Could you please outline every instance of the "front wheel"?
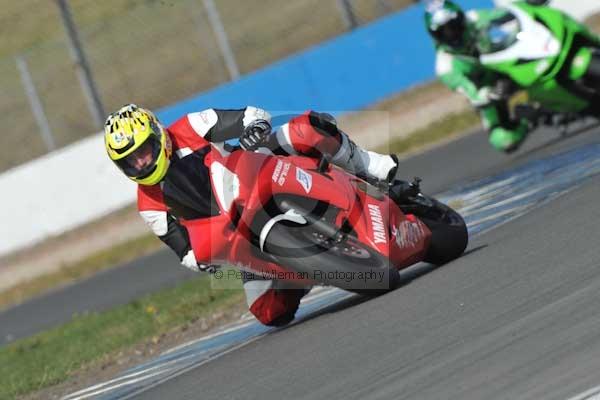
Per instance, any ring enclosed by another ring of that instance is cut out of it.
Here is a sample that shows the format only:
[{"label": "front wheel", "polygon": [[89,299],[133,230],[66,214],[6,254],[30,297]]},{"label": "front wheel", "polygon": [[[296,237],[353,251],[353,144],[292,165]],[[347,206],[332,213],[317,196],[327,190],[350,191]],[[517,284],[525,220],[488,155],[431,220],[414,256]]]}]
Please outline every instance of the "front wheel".
[{"label": "front wheel", "polygon": [[263,251],[272,256],[277,264],[294,271],[309,279],[350,291],[365,294],[380,294],[396,288],[400,285],[400,275],[384,256],[352,237],[348,237],[340,243],[332,243],[323,239],[319,233],[312,230],[310,226],[287,226],[282,223],[278,223],[273,226],[266,238]]},{"label": "front wheel", "polygon": [[461,256],[464,252],[468,244],[468,232],[465,221],[460,214],[448,206],[431,197],[419,194],[410,198],[410,204],[400,205],[400,207],[403,211],[414,214],[417,217],[429,228],[432,233],[431,241],[424,260],[426,262],[437,265],[441,265],[449,262]]},{"label": "front wheel", "polygon": [[600,49],[595,49],[592,52],[592,57],[587,71],[584,77],[585,83],[594,91],[596,95],[600,95]]}]

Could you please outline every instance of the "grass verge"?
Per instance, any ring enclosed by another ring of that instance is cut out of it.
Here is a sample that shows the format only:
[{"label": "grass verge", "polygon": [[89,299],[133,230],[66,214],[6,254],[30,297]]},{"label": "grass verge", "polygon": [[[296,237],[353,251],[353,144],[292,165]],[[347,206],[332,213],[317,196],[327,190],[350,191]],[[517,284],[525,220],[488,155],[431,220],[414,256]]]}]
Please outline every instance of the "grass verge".
[{"label": "grass verge", "polygon": [[220,309],[230,308],[243,302],[244,295],[240,285],[237,289],[213,289],[207,276],[203,276],[184,283],[175,288],[164,290],[106,312],[76,316],[67,324],[16,342],[0,348],[0,399],[12,399],[63,382],[84,365],[116,357],[119,351],[135,344],[149,340],[156,341],[158,337],[183,327]]}]

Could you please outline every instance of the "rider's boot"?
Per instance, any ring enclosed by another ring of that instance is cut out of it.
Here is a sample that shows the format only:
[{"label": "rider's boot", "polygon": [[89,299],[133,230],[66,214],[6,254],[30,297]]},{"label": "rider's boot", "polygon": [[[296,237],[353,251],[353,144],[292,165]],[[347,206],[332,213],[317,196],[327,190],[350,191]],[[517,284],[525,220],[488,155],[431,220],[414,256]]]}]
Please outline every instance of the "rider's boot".
[{"label": "rider's boot", "polygon": [[398,169],[398,159],[396,155],[385,155],[363,149],[351,140],[344,132],[340,130],[334,117],[326,113],[320,113],[310,112],[311,125],[328,136],[334,136],[339,138],[341,142],[338,149],[332,157],[330,161],[334,164],[355,175],[379,187],[392,196],[394,194],[402,198],[413,196],[419,192],[418,182],[411,184],[405,181],[400,180],[396,177]]},{"label": "rider's boot", "polygon": [[330,162],[378,186],[387,193],[398,204],[404,204],[406,200],[417,195],[420,191],[419,183],[418,179],[411,183],[397,178],[398,163],[398,159],[396,155],[385,155],[363,149],[350,140],[345,133],[341,132],[342,138],[342,143],[339,149]]},{"label": "rider's boot", "polygon": [[528,132],[528,127],[526,123],[522,123],[515,129],[507,129],[500,127],[496,127],[490,132],[489,139],[490,144],[497,150],[502,152],[509,153],[516,151],[523,143],[527,136]]}]

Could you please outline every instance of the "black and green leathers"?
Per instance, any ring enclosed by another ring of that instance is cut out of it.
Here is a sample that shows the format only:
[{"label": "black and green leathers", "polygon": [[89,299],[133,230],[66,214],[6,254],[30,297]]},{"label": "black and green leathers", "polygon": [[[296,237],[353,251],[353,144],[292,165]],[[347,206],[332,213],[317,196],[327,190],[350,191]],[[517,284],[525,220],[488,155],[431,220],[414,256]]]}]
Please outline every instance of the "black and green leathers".
[{"label": "black and green leathers", "polygon": [[479,60],[478,42],[486,37],[479,32],[486,32],[490,22],[502,16],[506,12],[501,9],[495,10],[484,10],[470,11],[466,13],[466,34],[471,40],[465,42],[462,47],[456,48],[436,43],[437,54],[436,67],[436,73],[440,80],[452,90],[463,94],[479,112],[484,126],[489,133],[489,140],[492,146],[498,150],[508,152],[516,149],[526,137],[528,130],[528,123],[524,121],[514,121],[510,118],[506,104],[495,97],[493,87],[502,76],[482,65]]}]

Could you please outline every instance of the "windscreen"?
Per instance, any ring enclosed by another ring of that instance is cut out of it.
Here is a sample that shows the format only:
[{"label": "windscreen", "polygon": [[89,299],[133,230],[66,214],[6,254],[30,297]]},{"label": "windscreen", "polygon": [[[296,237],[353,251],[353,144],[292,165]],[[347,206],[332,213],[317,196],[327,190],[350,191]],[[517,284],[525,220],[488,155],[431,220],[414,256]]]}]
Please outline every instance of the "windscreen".
[{"label": "windscreen", "polygon": [[518,35],[521,30],[520,24],[517,18],[511,13],[507,12],[505,15],[491,22],[488,28],[482,32],[482,36],[478,42],[479,51],[483,54],[495,53],[506,49],[515,44],[518,40]]}]

